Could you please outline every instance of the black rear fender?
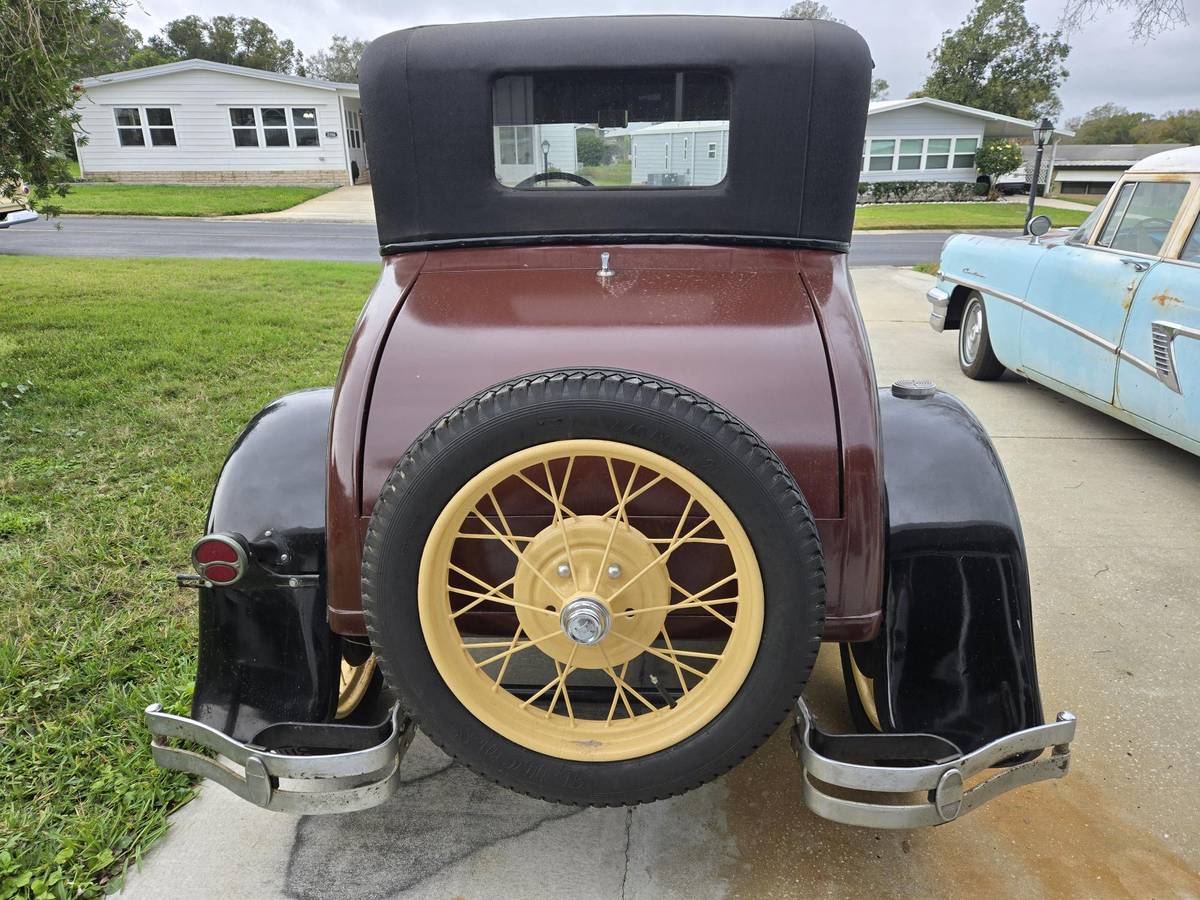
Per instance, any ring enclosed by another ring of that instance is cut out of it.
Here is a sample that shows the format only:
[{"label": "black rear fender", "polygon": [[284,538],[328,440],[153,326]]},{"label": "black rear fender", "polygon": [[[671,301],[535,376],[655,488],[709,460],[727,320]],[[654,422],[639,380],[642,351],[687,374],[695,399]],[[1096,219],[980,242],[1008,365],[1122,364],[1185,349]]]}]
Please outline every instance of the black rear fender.
[{"label": "black rear fender", "polygon": [[253,418],[235,441],[216,483],[205,532],[236,535],[248,549],[249,571],[238,583],[228,587],[199,588],[199,659],[191,717],[240,740],[248,740],[266,726],[283,721],[314,722],[330,720],[336,705],[340,659],[339,640],[326,623],[325,572],[325,488],[328,428],[333,390],[326,388],[291,393],[270,403]]},{"label": "black rear fender", "polygon": [[904,399],[885,389],[879,393],[888,515],[885,621],[879,636],[871,643],[851,645],[855,661],[864,674],[874,679],[877,712],[883,731],[931,733],[953,741],[966,752],[1015,731],[1044,723],[1034,653],[1028,565],[1016,506],[998,455],[982,425],[959,400],[941,390],[926,398]]}]

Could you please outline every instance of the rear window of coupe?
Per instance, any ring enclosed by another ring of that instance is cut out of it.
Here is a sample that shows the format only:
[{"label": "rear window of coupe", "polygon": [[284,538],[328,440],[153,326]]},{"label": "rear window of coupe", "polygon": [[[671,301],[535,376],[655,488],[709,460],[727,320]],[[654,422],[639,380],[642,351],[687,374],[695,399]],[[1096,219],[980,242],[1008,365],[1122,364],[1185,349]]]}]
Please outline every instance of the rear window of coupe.
[{"label": "rear window of coupe", "polygon": [[502,76],[494,82],[492,135],[495,176],[503,186],[521,190],[566,189],[679,189],[706,187],[722,183],[727,172],[730,143],[730,84],[725,74],[709,71],[631,70],[566,70]]}]

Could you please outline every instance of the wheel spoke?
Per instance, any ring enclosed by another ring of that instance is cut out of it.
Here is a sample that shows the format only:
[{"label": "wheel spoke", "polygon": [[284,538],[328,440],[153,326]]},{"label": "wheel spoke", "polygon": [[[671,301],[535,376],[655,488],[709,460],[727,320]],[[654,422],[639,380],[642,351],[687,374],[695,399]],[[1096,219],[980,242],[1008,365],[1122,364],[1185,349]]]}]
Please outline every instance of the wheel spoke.
[{"label": "wheel spoke", "polygon": [[[626,506],[633,501],[660,482],[666,480],[666,476],[660,474],[628,496],[625,502]],[[613,506],[604,513],[600,518],[606,518],[616,513],[617,507]],[[628,525],[628,513],[626,512],[625,519]]]},{"label": "wheel spoke", "polygon": [[566,680],[568,676],[573,670],[573,662],[579,645],[574,645],[564,665],[555,660],[555,668],[558,675],[558,684],[546,714],[547,719],[553,714],[560,695],[564,697],[568,711],[569,718],[572,725],[574,724],[574,718],[569,699],[569,691]]},{"label": "wheel spoke", "polygon": [[514,583],[515,579],[511,578],[491,589],[485,594],[449,586],[448,591],[467,595],[476,598],[460,610],[451,613],[451,618],[455,619],[487,600],[494,600],[498,602],[508,601],[512,603],[517,602],[507,595],[503,595],[499,593]]},{"label": "wheel spoke", "polygon": [[[600,563],[597,568],[595,581],[592,588],[593,593],[598,591],[601,578],[607,564],[612,544],[621,521],[628,501],[628,496],[640,467],[639,464],[635,464],[624,491],[617,494],[618,502],[614,519]],[[615,492],[617,490],[617,484],[610,457],[605,457]]]},{"label": "wheel spoke", "polygon": [[[672,663],[682,690],[685,695],[690,691],[683,676],[683,672],[677,660],[673,659]],[[660,632],[668,652],[674,657],[675,651],[665,625]]]},{"label": "wheel spoke", "polygon": [[[540,570],[526,559],[523,553],[506,537],[501,534],[490,521],[480,516],[481,521],[499,537],[507,548],[513,553],[519,564],[524,565],[540,579],[553,594],[561,599],[562,595]],[[455,566],[451,565],[452,569],[463,571]],[[478,516],[478,509],[471,510]]]},{"label": "wheel spoke", "polygon": [[[553,496],[526,476],[523,472],[516,472],[516,477],[532,488],[545,499],[556,506],[559,505]],[[576,514],[569,508],[563,506],[563,510],[572,518],[577,518]]]},{"label": "wheel spoke", "polygon": [[[707,517],[687,534],[683,538],[679,538],[679,526],[677,528],[675,537],[672,542],[655,560],[648,564],[607,598],[610,603],[624,591],[639,580],[644,574],[657,566],[666,562],[674,551],[680,545],[680,541],[689,537],[712,521],[712,516]],[[690,497],[688,505],[689,510],[695,499]],[[685,516],[681,517],[680,528],[686,516],[686,509]]]},{"label": "wheel spoke", "polygon": [[614,637],[645,652],[676,665],[685,670],[702,678],[707,678],[707,673],[690,666],[665,652],[651,646],[638,643],[616,631],[610,631],[609,636]]},{"label": "wheel spoke", "polygon": [[[506,656],[503,661],[492,688],[494,693],[499,688],[507,668],[508,664],[512,656]],[[509,645],[508,650],[514,649],[523,630],[523,625],[518,624],[517,628]]]},{"label": "wheel spoke", "polygon": [[569,481],[575,458],[569,456],[561,490],[556,488],[548,461],[543,460],[542,464],[550,491],[554,498],[554,520],[559,528],[568,567],[570,571],[573,584],[576,591],[580,589],[579,578],[573,557],[563,515],[563,507],[562,499],[565,495],[567,485]]},{"label": "wheel spoke", "polygon": [[482,594],[462,588],[450,587],[449,591],[476,598],[475,602],[452,614],[452,618],[456,618],[477,604],[485,601],[489,601],[516,608],[526,609],[530,611],[553,616],[558,616],[557,612],[521,602],[503,595]]},{"label": "wheel spoke", "polygon": [[[550,632],[541,637],[521,643],[489,658],[481,662],[475,662],[476,669],[480,669],[487,665],[500,660],[506,659],[515,654],[531,647],[536,646],[554,637],[559,636],[560,632]],[[469,648],[473,645],[468,644],[464,644],[464,648]]]},{"label": "wheel spoke", "polygon": [[606,725],[611,725],[619,698],[627,710],[629,718],[634,718],[633,711],[622,689],[623,677],[626,673],[628,668],[628,660],[622,666],[620,680],[616,675],[607,655],[601,646],[600,651],[606,663],[604,671],[612,677],[614,684],[614,693],[609,712],[606,718]]}]

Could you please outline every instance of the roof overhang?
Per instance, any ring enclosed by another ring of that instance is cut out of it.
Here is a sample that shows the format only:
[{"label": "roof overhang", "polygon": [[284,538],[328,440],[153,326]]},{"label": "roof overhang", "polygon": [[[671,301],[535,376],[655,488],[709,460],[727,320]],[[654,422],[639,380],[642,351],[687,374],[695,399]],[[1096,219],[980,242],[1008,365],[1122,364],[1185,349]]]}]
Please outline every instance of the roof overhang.
[{"label": "roof overhang", "polygon": [[[920,105],[943,110],[961,115],[984,120],[985,124],[985,137],[996,137],[1029,138],[1037,122],[1004,115],[985,110],[928,97],[919,97],[893,101],[872,101],[868,111],[868,116]],[[1063,128],[1055,128],[1053,133],[1056,138],[1074,136],[1074,132]]]},{"label": "roof overhang", "polygon": [[154,66],[100,75],[83,79],[79,83],[86,89],[189,71],[202,70],[301,86],[314,89],[358,96],[359,90],[356,84],[321,80],[204,60],[191,59]]}]

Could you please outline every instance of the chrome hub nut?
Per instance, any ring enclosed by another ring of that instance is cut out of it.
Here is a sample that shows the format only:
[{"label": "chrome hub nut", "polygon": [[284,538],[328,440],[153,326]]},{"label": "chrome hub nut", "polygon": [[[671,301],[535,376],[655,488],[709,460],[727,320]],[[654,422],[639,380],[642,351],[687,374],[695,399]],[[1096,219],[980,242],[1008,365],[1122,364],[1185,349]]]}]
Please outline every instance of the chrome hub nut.
[{"label": "chrome hub nut", "polygon": [[581,645],[590,646],[599,643],[609,632],[612,622],[611,614],[605,605],[593,598],[583,597],[571,601],[564,605],[560,617],[561,628],[568,638]]}]

